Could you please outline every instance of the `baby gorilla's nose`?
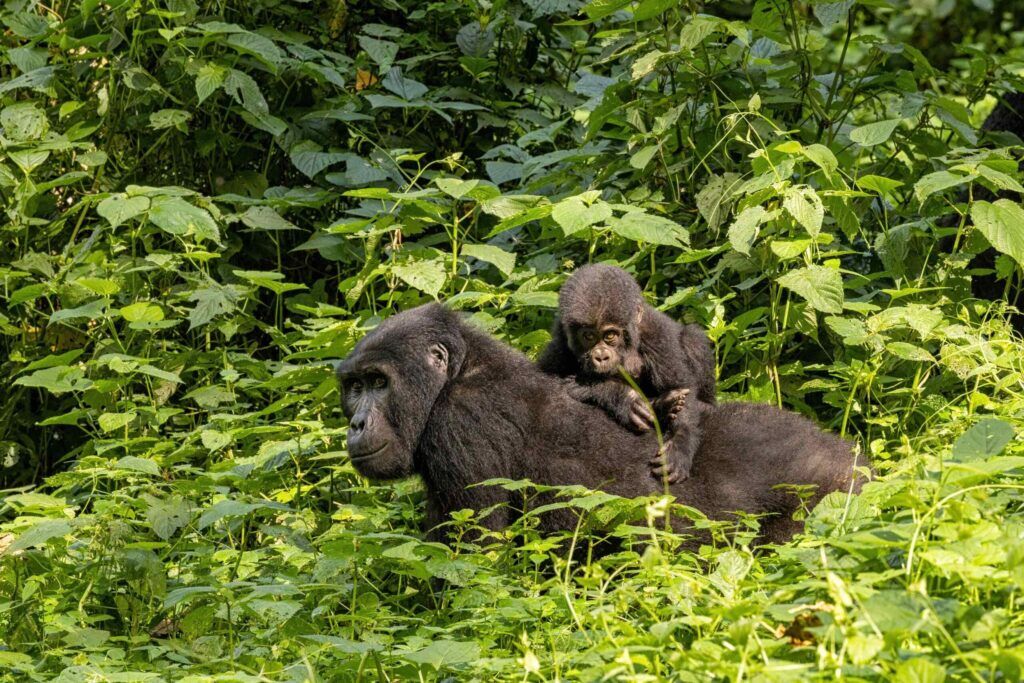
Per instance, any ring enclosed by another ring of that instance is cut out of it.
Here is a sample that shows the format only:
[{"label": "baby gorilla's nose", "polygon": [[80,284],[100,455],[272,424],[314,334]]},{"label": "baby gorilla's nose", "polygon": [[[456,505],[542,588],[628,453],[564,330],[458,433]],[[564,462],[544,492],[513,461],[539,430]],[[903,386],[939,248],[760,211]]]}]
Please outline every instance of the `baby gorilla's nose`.
[{"label": "baby gorilla's nose", "polygon": [[591,361],[596,368],[603,371],[610,365],[613,359],[613,355],[610,349],[602,346],[593,348],[590,355]]}]

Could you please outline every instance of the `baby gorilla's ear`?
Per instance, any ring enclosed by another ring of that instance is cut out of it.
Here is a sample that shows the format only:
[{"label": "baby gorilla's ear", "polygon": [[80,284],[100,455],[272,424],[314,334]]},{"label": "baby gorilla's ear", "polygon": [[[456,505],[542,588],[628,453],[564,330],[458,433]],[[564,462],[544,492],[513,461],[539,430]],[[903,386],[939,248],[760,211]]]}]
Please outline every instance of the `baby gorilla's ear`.
[{"label": "baby gorilla's ear", "polygon": [[428,358],[430,365],[442,373],[446,373],[448,368],[449,356],[448,349],[443,345],[438,343],[430,346]]}]

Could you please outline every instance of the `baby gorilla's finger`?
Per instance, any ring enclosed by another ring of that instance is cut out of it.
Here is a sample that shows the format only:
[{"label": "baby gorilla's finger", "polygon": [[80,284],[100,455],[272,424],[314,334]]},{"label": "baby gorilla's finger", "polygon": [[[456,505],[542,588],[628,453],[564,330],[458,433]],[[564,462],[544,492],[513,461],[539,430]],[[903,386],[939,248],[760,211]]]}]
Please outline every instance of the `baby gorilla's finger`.
[{"label": "baby gorilla's finger", "polygon": [[654,416],[644,403],[638,401],[633,403],[630,409],[630,419],[635,428],[640,432],[648,431],[654,427]]}]

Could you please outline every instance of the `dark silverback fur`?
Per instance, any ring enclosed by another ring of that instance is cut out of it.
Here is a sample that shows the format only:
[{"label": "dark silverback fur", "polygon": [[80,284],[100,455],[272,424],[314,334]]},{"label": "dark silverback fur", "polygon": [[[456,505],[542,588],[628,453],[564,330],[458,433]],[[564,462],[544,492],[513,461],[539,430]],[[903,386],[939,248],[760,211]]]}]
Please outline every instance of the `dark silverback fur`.
[{"label": "dark silverback fur", "polygon": [[[578,384],[571,391],[577,398],[605,409],[621,424],[643,430],[648,425],[643,415],[637,416],[639,398],[625,385],[617,369],[621,366],[632,376],[646,397],[652,401],[667,432],[667,465],[671,481],[688,476],[700,441],[701,414],[715,402],[715,365],[710,343],[704,331],[697,325],[681,325],[647,303],[634,279],[622,269],[597,263],[579,268],[565,283],[559,295],[559,311],[552,330],[552,340],[538,358],[538,367],[550,374],[571,379]],[[600,340],[591,347],[573,337],[582,329],[601,329],[607,326],[622,331],[621,340],[601,353],[611,353],[617,361],[596,368],[590,356],[602,347]],[[662,473],[662,460],[653,461],[656,475]]]},{"label": "dark silverback fur", "polygon": [[[499,487],[470,485],[492,478],[528,479],[543,485],[582,485],[628,497],[655,494],[663,490],[644,465],[658,446],[652,433],[635,434],[619,426],[602,410],[571,398],[564,382],[541,372],[523,355],[462,322],[456,314],[434,303],[393,316],[364,338],[337,368],[343,389],[343,406],[349,421],[349,452],[372,455],[353,456],[354,465],[367,477],[385,479],[419,474],[428,488],[428,525],[433,527],[447,519],[451,512],[465,507],[480,510],[496,504],[505,504],[484,521],[492,529],[504,528],[518,512],[518,496]],[[763,405],[733,403],[708,407],[703,420],[704,437],[690,478],[669,488],[679,501],[694,506],[713,518],[726,518],[734,511],[771,514],[762,526],[762,540],[782,543],[802,527],[791,519],[799,504],[798,497],[772,488],[783,483],[817,486],[811,505],[827,492],[854,489],[854,464],[850,443],[823,432],[803,417]],[[559,509],[541,517],[543,530],[573,529],[576,522],[575,514]],[[387,380],[368,380],[383,373]]]}]

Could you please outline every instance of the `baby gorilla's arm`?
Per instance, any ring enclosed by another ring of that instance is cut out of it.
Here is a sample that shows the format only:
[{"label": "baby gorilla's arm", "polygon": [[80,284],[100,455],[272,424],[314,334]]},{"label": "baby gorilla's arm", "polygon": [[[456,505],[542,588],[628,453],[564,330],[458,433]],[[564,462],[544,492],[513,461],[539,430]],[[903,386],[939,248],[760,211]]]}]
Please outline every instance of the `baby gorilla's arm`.
[{"label": "baby gorilla's arm", "polygon": [[575,377],[569,377],[565,383],[569,394],[579,401],[601,408],[620,424],[639,433],[652,429],[654,425],[654,415],[642,397],[632,388],[618,380],[607,380],[584,384],[578,384]]}]

